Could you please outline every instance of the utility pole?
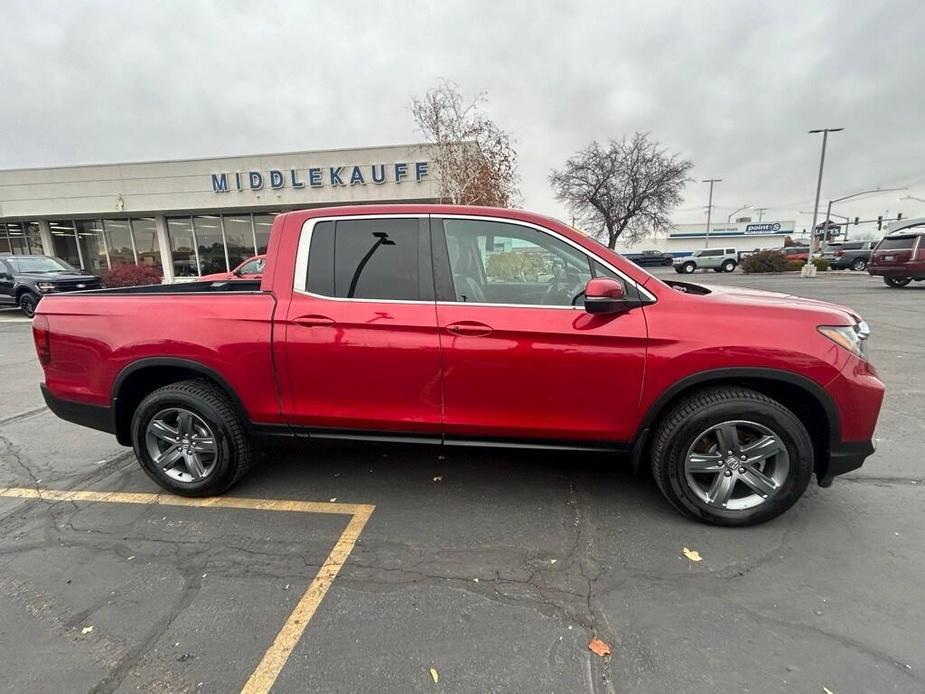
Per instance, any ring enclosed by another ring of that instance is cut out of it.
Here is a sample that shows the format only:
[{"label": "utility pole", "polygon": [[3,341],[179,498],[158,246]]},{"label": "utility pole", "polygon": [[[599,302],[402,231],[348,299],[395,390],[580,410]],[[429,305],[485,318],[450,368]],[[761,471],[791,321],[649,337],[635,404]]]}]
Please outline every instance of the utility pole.
[{"label": "utility pole", "polygon": [[708,248],[709,244],[709,238],[711,225],[712,203],[714,184],[723,180],[721,179],[705,179],[701,181],[704,182],[709,183],[709,193],[708,212],[705,241],[705,248]]},{"label": "utility pole", "polygon": [[825,128],[823,129],[815,129],[808,132],[811,134],[823,133],[823,139],[817,183],[811,229],[812,239],[811,241],[810,252],[807,257],[807,261],[801,273],[805,277],[810,277],[815,276],[815,267],[812,263],[812,259],[813,255],[817,249],[817,241],[816,228],[822,179],[824,166],[828,132],[839,132],[845,128]]},{"label": "utility pole", "polygon": [[758,222],[761,222],[763,217],[763,212],[770,208],[759,207],[761,208],[755,208],[758,213]]}]

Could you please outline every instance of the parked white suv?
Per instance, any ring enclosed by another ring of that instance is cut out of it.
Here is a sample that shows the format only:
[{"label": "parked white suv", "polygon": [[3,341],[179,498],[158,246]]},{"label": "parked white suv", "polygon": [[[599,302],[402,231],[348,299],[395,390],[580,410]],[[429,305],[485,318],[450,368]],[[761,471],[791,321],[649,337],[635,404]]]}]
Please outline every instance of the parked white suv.
[{"label": "parked white suv", "polygon": [[717,249],[701,249],[688,256],[674,258],[673,265],[676,272],[681,273],[691,273],[699,269],[711,269],[717,272],[733,272],[738,264],[738,254],[735,248],[719,248]]}]

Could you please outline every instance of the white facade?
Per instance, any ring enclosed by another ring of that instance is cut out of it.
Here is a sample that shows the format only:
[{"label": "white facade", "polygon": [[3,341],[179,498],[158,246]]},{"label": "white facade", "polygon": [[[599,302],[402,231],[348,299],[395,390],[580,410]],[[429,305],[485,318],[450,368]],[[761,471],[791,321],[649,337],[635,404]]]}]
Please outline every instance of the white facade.
[{"label": "white facade", "polygon": [[429,145],[396,146],[167,161],[8,170],[0,171],[0,253],[41,253],[58,256],[89,271],[100,272],[122,263],[149,265],[162,270],[165,280],[232,269],[240,260],[265,249],[272,217],[287,210],[321,206],[365,203],[434,202],[439,200],[439,180]]},{"label": "white facade", "polygon": [[786,236],[796,237],[796,221],[750,222],[720,223],[711,224],[709,236],[705,223],[676,225],[666,236],[649,236],[632,245],[618,241],[617,251],[660,250],[667,253],[684,254],[705,248],[734,248],[738,251],[751,251],[756,249],[781,248]]}]

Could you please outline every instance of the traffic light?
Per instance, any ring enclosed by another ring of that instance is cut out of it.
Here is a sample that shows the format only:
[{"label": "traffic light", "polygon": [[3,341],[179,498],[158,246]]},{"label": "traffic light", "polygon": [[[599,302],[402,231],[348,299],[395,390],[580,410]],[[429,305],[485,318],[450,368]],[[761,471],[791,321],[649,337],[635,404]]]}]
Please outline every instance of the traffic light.
[{"label": "traffic light", "polygon": [[883,217],[881,214],[877,219],[877,227],[878,231],[882,230],[882,225]]},{"label": "traffic light", "polygon": [[858,225],[859,223],[859,218],[860,217],[856,216],[854,222],[855,225]]},{"label": "traffic light", "polygon": [[897,221],[900,221],[902,218],[902,214],[900,211],[897,215]]}]

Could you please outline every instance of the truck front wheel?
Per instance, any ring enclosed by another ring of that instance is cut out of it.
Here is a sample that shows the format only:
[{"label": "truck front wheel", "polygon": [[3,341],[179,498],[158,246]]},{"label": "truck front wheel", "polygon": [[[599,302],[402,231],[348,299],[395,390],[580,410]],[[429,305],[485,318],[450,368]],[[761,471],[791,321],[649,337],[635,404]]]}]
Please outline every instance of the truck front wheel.
[{"label": "truck front wheel", "polygon": [[230,488],[246,473],[253,459],[253,451],[242,418],[223,391],[209,381],[187,380],[158,388],[142,400],[133,416],[131,430],[134,451],[144,471],[162,487],[172,493],[185,496],[209,496],[219,494]]},{"label": "truck front wheel", "polygon": [[40,297],[30,291],[26,291],[19,297],[19,305],[21,310],[26,317],[31,318],[34,316]]},{"label": "truck front wheel", "polygon": [[652,449],[652,472],[661,491],[676,508],[686,515],[709,524],[729,526],[748,526],[768,521],[790,508],[804,492],[813,472],[813,444],[806,429],[793,413],[776,401],[752,390],[736,387],[715,387],[698,392],[678,402],[660,423]]}]

